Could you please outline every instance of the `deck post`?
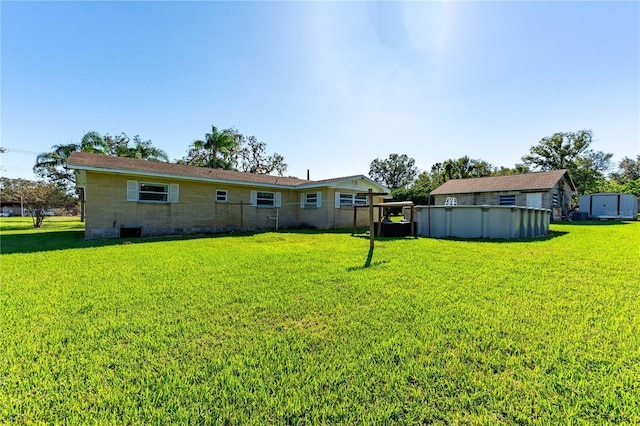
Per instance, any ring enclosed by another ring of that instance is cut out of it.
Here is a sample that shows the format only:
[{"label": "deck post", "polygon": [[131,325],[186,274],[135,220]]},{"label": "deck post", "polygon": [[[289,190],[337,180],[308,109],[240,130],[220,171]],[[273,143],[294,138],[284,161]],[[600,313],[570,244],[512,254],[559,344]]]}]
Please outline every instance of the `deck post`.
[{"label": "deck post", "polygon": [[373,250],[374,248],[375,233],[374,228],[374,224],[373,201],[373,191],[370,187],[368,190],[369,216],[369,223],[370,245],[370,249]]},{"label": "deck post", "polygon": [[353,221],[353,230],[352,235],[355,235],[357,232],[357,206],[354,205],[353,210],[354,208]]},{"label": "deck post", "polygon": [[410,224],[411,236],[414,237],[416,236],[415,232],[414,215],[414,206],[411,206],[410,209]]}]

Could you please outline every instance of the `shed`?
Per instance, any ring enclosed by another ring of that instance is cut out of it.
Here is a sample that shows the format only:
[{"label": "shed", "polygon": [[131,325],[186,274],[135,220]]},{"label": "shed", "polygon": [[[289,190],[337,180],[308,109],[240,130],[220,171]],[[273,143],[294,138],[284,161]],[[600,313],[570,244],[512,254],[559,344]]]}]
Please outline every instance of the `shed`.
[{"label": "shed", "polygon": [[451,179],[432,191],[436,205],[444,205],[447,198],[456,198],[456,205],[477,206],[487,205],[512,206],[524,206],[534,208],[551,210],[553,220],[558,220],[569,213],[570,208],[571,196],[576,193],[576,187],[566,169],[537,172],[514,175],[481,177],[477,178]]},{"label": "shed", "polygon": [[638,197],[632,194],[614,193],[594,193],[580,196],[579,201],[579,212],[586,213],[587,217],[591,219],[636,219],[638,212]]}]

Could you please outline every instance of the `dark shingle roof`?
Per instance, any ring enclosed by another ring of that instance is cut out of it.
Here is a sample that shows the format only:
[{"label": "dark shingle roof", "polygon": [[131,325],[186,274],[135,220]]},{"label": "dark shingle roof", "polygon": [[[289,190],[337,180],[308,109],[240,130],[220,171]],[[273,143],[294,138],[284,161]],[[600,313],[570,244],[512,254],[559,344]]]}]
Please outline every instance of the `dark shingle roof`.
[{"label": "dark shingle roof", "polygon": [[575,190],[575,186],[569,176],[566,169],[529,173],[515,175],[495,176],[475,178],[457,179],[453,179],[446,182],[431,192],[432,195],[456,194],[465,193],[492,192],[518,190],[548,189],[554,187],[562,177],[566,174],[571,187]]}]

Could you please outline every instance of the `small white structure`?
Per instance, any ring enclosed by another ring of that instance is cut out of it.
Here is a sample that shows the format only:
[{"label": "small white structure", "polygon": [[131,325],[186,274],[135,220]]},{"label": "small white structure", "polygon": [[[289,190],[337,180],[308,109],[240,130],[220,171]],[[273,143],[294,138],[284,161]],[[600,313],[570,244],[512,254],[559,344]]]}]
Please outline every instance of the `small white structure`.
[{"label": "small white structure", "polygon": [[585,212],[588,218],[593,219],[636,219],[638,212],[638,197],[632,194],[612,193],[597,193],[593,194],[583,195],[579,197],[579,212]]},{"label": "small white structure", "polygon": [[457,205],[457,198],[455,197],[447,197],[444,205],[447,206],[453,206]]}]

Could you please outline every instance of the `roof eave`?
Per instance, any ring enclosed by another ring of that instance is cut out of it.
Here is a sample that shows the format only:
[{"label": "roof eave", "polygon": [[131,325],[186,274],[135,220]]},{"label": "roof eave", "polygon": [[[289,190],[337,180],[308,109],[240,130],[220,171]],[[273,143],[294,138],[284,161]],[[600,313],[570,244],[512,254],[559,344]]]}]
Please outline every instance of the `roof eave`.
[{"label": "roof eave", "polygon": [[272,188],[289,189],[297,189],[298,185],[292,185],[269,183],[245,181],[219,178],[211,178],[196,176],[166,173],[140,170],[122,169],[100,167],[68,164],[69,169],[89,171],[112,174],[123,174],[137,176],[146,176],[160,178],[165,178],[189,181],[210,182],[217,182],[242,186],[256,186]]},{"label": "roof eave", "polygon": [[333,179],[317,181],[296,185],[295,187],[299,189],[308,189],[322,187],[334,188],[338,186],[338,185],[347,181],[361,179],[372,185],[380,188],[384,192],[390,192],[390,189],[380,183],[376,182],[364,175],[355,175]]},{"label": "roof eave", "polygon": [[494,192],[520,191],[545,190],[552,189],[555,185],[550,186],[531,187],[517,188],[492,189],[484,190],[475,190],[453,191],[444,191],[434,192],[436,191],[431,192],[431,195],[461,194],[477,193]]}]

